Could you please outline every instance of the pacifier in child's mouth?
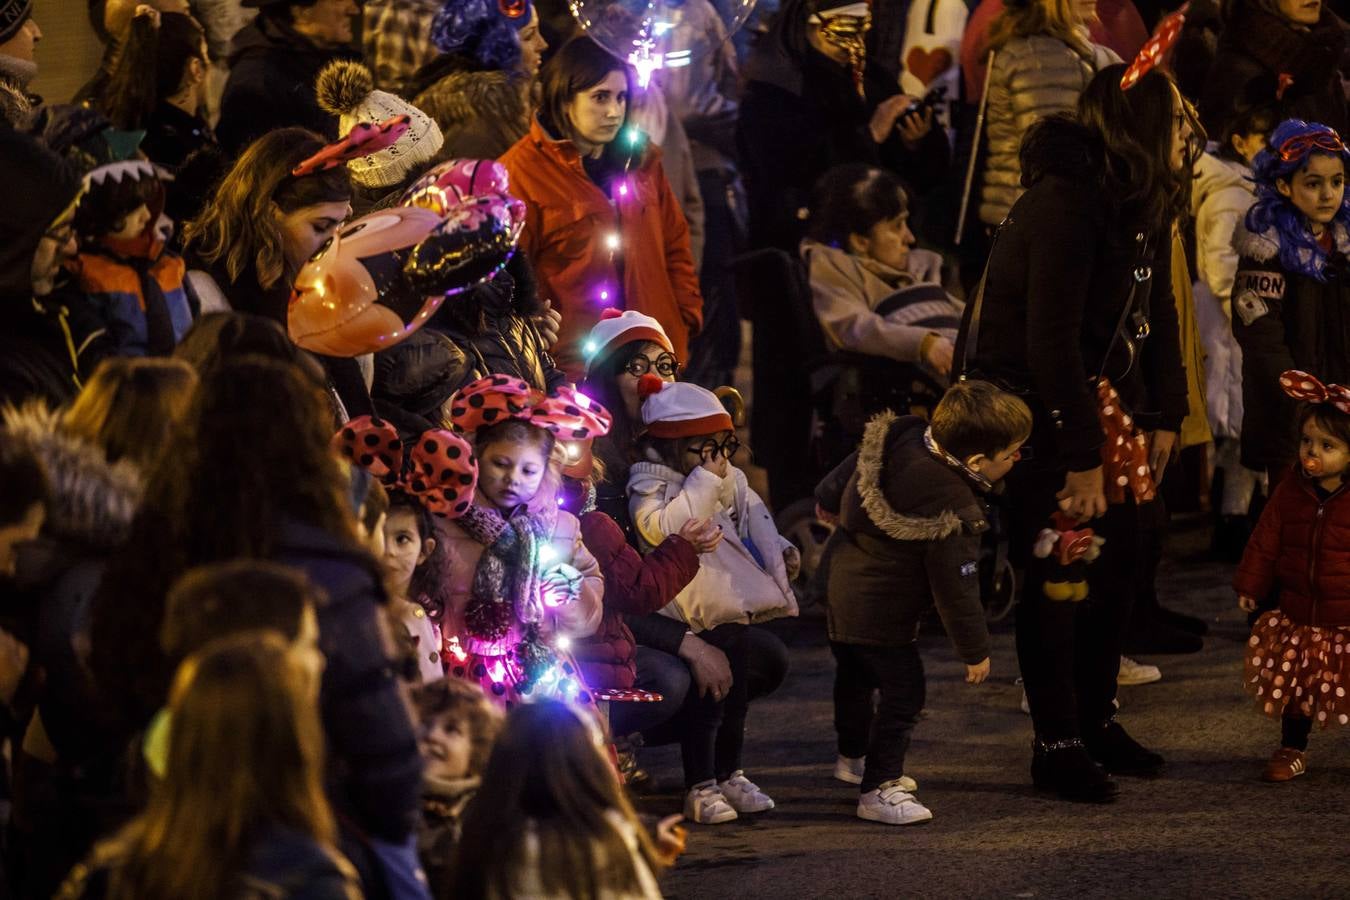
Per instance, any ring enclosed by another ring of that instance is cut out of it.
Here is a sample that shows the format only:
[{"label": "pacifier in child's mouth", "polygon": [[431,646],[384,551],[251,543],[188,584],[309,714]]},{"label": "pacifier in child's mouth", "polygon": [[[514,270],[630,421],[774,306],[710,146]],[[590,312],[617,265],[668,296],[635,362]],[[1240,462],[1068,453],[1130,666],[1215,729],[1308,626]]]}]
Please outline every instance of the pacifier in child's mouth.
[{"label": "pacifier in child's mouth", "polygon": [[1320,477],[1323,473],[1323,467],[1321,461],[1316,458],[1306,458],[1300,461],[1305,474],[1311,477]]}]

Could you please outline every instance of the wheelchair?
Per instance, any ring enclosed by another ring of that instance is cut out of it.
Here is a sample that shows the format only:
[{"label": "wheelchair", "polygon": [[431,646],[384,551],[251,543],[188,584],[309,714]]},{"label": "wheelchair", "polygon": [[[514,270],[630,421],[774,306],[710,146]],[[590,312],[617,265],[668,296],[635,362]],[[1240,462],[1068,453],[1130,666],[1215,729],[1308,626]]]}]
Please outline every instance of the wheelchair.
[{"label": "wheelchair", "polygon": [[[815,516],[814,489],[819,481],[856,449],[868,419],[884,410],[928,416],[946,387],[920,367],[874,356],[830,350],[813,308],[806,267],[796,258],[775,247],[746,253],[732,261],[740,316],[752,323],[752,399],[749,420],[757,464],[766,469],[778,530],[802,552],[802,571],[796,586],[803,609],[823,604],[828,542],[834,527]],[[1016,595],[1013,572],[1006,559],[1005,542],[992,539],[981,562],[982,591],[991,620],[1006,616]]]}]

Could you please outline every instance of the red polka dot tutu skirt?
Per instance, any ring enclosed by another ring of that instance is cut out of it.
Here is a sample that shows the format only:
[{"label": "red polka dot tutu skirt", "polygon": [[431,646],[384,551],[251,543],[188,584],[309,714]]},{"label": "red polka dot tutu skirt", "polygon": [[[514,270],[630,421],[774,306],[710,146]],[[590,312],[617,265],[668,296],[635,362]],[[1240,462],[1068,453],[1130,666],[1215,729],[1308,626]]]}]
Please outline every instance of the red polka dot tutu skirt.
[{"label": "red polka dot tutu skirt", "polygon": [[1265,714],[1277,718],[1287,714],[1308,717],[1321,726],[1350,724],[1350,628],[1297,625],[1277,610],[1262,613],[1254,626],[1246,648],[1245,683]]}]

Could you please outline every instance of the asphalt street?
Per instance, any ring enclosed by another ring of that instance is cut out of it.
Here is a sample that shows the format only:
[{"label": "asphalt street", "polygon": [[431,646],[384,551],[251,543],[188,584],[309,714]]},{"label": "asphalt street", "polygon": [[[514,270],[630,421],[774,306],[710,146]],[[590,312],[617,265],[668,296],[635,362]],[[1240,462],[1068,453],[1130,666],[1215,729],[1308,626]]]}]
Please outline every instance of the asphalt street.
[{"label": "asphalt street", "polygon": [[[1283,786],[1261,783],[1259,770],[1278,742],[1278,724],[1261,716],[1241,690],[1241,646],[1248,632],[1229,588],[1230,568],[1193,558],[1202,534],[1174,534],[1159,580],[1165,604],[1205,618],[1212,628],[1202,653],[1149,659],[1164,670],[1161,683],[1122,688],[1120,721],[1139,739],[1167,756],[1166,776],[1153,781],[1123,780],[1120,800],[1104,806],[1070,804],[1035,792],[1029,781],[1031,723],[1020,711],[1012,633],[1005,627],[996,634],[991,681],[978,687],[963,684],[963,670],[938,632],[922,640],[929,681],[927,715],[916,730],[906,769],[935,818],[924,825],[897,828],[855,819],[856,789],[831,779],[835,750],[830,697],[833,669],[821,619],[805,618],[788,624],[793,669],[783,689],[752,706],[744,758],[747,774],[777,801],[776,810],[720,826],[691,826],[687,853],[662,885],[675,898],[1012,897],[1350,897],[1350,737],[1342,731],[1313,732],[1307,775]],[[674,748],[646,748],[641,757],[659,792],[641,800],[645,812],[665,814],[680,808],[678,751]]]}]

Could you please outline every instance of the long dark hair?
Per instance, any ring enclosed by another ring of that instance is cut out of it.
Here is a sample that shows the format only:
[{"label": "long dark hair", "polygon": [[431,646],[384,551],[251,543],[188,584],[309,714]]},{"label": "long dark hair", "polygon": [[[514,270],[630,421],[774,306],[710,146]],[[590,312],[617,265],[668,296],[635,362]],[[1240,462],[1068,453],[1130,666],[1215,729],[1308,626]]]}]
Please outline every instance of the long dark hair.
[{"label": "long dark hair", "polygon": [[361,554],[344,473],[330,448],[331,416],[323,391],[295,366],[260,357],[244,356],[226,361],[203,377],[186,417],[167,444],[157,468],[149,477],[142,506],[134,520],[124,550],[112,559],[93,605],[92,664],[111,712],[132,716],[136,728],[161,704],[170,676],[157,642],[166,593],[178,577],[194,566],[234,558],[268,559],[274,554],[282,528],[291,521],[322,529],[356,554]]},{"label": "long dark hair", "polygon": [[427,507],[415,498],[397,489],[388,489],[388,514],[403,510],[413,514],[421,541],[431,538],[436,541],[435,548],[424,562],[415,567],[405,600],[421,605],[432,619],[440,621],[451,593],[449,544],[445,536],[437,525],[436,520]]},{"label": "long dark hair", "polygon": [[203,51],[204,31],[191,16],[180,13],[160,13],[158,26],[151,15],[137,15],[131,20],[130,33],[107,85],[96,105],[117,128],[127,130],[143,129],[157,105],[178,92],[190,61],[197,58],[205,68],[208,63]]},{"label": "long dark hair", "polygon": [[592,714],[551,700],[519,706],[511,712],[486,765],[481,787],[464,814],[463,837],[456,849],[452,897],[512,896],[512,876],[526,864],[523,850],[527,834],[534,832],[538,841],[537,875],[544,895],[594,899],[604,894],[635,895],[641,891],[637,863],[614,819],[616,815],[636,834],[639,857],[655,875],[659,866],[650,840],[619,785],[617,778],[601,749],[598,723],[593,727],[581,718]]},{"label": "long dark hair", "polygon": [[633,458],[637,437],[641,429],[641,421],[635,422],[630,418],[618,389],[617,380],[644,341],[636,340],[614,348],[605,359],[593,364],[592,370],[581,386],[586,394],[610,412],[612,419],[610,431],[606,436],[596,438],[592,446],[594,455],[602,462],[610,480],[622,490]]},{"label": "long dark hair", "polygon": [[199,216],[184,227],[184,240],[207,265],[221,264],[233,282],[252,266],[260,288],[267,291],[281,279],[293,280],[296,273],[287,270],[283,238],[271,212],[272,202],[284,213],[320,204],[349,201],[352,195],[350,178],[345,165],[295,178],[291,169],[326,146],[322,137],[304,128],[289,127],[268,132],[249,146],[225,176]]},{"label": "long dark hair", "polygon": [[1077,113],[1079,121],[1101,139],[1104,150],[1104,185],[1120,207],[1156,233],[1168,233],[1173,223],[1187,211],[1191,175],[1204,139],[1192,141],[1188,156],[1179,170],[1172,170],[1171,146],[1175,116],[1179,113],[1192,117],[1184,103],[1177,107],[1178,94],[1170,77],[1155,68],[1126,91],[1119,85],[1127,67],[1117,63],[1098,72],[1079,98]]},{"label": "long dark hair", "polygon": [[100,843],[93,856],[95,865],[109,864],[108,898],[160,899],[233,897],[254,841],[268,826],[284,826],[317,843],[352,884],[354,873],[333,847],[336,827],[323,787],[324,739],[311,683],[281,636],[271,631],[249,631],[214,641],[184,662],[175,679],[169,708],[172,716],[165,778],[151,793],[146,809],[113,837]]}]

